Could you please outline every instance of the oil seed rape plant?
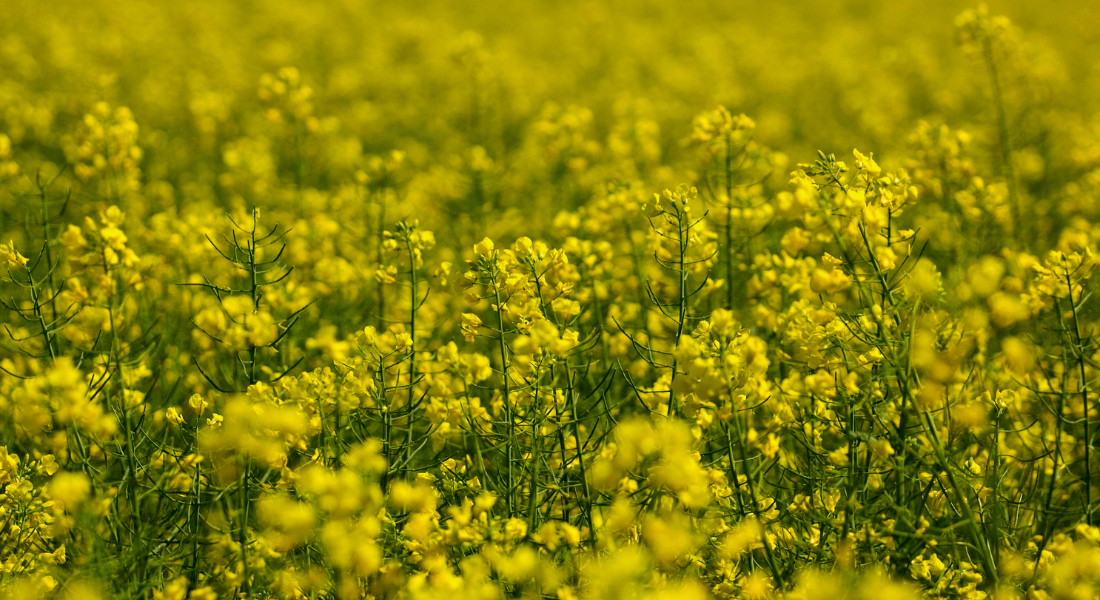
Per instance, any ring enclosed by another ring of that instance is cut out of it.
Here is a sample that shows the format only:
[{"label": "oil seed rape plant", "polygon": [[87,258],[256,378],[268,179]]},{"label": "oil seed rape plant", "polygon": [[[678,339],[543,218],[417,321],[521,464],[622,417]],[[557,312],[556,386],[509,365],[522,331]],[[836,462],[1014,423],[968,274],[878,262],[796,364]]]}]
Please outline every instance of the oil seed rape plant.
[{"label": "oil seed rape plant", "polygon": [[11,0],[0,29],[0,598],[76,600],[547,598],[565,599],[1047,599],[1100,597],[1100,471],[1097,452],[1100,315],[1093,306],[1100,212],[1100,77],[1081,57],[1096,54],[1090,2],[1066,0],[1054,12],[1020,0],[976,8],[952,2],[875,4],[599,2],[260,3],[62,2],[53,11]]}]

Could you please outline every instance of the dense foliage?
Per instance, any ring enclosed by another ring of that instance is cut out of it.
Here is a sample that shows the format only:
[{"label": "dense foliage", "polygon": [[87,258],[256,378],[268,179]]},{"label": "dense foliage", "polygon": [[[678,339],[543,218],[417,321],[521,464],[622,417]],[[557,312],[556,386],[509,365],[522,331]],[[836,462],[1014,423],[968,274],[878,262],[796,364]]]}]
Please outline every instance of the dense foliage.
[{"label": "dense foliage", "polygon": [[1091,301],[1100,225],[1100,77],[1093,3],[1005,1],[990,9],[947,2],[467,2],[5,1],[0,37],[0,597],[25,599],[406,598],[702,599],[1096,598],[1100,592],[1100,472],[1097,451],[1100,314]]}]

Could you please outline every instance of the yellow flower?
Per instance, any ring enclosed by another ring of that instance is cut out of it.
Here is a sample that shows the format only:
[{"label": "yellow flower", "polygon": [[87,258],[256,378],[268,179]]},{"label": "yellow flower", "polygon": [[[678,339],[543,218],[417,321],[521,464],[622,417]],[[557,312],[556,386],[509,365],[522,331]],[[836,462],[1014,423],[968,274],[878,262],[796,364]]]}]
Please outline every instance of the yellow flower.
[{"label": "yellow flower", "polygon": [[821,293],[835,293],[847,289],[851,284],[853,279],[838,269],[828,271],[819,268],[814,270],[811,275],[810,287],[814,292]]},{"label": "yellow flower", "polygon": [[15,250],[14,241],[7,244],[0,244],[0,259],[6,262],[9,269],[20,269],[26,267],[28,259]]},{"label": "yellow flower", "polygon": [[1030,318],[1031,314],[1029,308],[1018,295],[1004,292],[996,292],[989,297],[987,301],[989,306],[992,320],[998,327],[1006,328]]},{"label": "yellow flower", "polygon": [[1035,359],[1031,350],[1023,340],[1017,337],[1011,336],[1002,339],[1001,346],[1004,356],[1005,363],[1014,374],[1023,375],[1029,372],[1035,366]]},{"label": "yellow flower", "polygon": [[870,153],[866,156],[859,152],[857,148],[853,152],[855,159],[855,164],[858,169],[861,169],[866,172],[868,176],[872,178],[880,176],[882,170],[873,159],[873,153]]},{"label": "yellow flower", "polygon": [[195,414],[199,416],[203,415],[209,404],[200,394],[193,394],[188,401],[188,405],[191,407]]},{"label": "yellow flower", "polygon": [[527,534],[528,528],[527,523],[520,519],[514,517],[505,522],[504,531],[507,538],[513,540],[519,540],[524,538]]},{"label": "yellow flower", "polygon": [[492,370],[490,361],[487,357],[480,354],[471,354],[464,356],[464,359],[469,375],[475,383],[479,383],[488,379],[492,374]]},{"label": "yellow flower", "polygon": [[572,547],[575,547],[579,545],[581,541],[581,531],[576,527],[567,523],[560,523],[560,530],[562,537],[567,544]]},{"label": "yellow flower", "polygon": [[474,246],[474,252],[476,256],[483,257],[489,257],[494,249],[494,243],[487,237]]},{"label": "yellow flower", "polygon": [[212,586],[204,586],[193,589],[188,596],[188,600],[217,600],[218,595]]},{"label": "yellow flower", "polygon": [[374,276],[377,281],[384,284],[391,284],[396,282],[397,268],[391,265],[392,266],[385,266],[378,268],[375,272]]},{"label": "yellow flower", "polygon": [[84,473],[72,472],[61,472],[52,478],[48,487],[51,498],[56,502],[60,503],[64,510],[72,512],[87,499],[91,492],[91,482]]},{"label": "yellow flower", "polygon": [[168,421],[177,426],[181,424],[184,420],[182,415],[176,407],[170,407],[166,410],[165,415]]},{"label": "yellow flower", "polygon": [[869,445],[876,457],[885,458],[894,455],[895,451],[889,441],[885,439],[877,439],[869,443]]},{"label": "yellow flower", "polygon": [[715,110],[706,112],[695,117],[693,127],[692,141],[699,143],[705,143],[717,140],[724,142],[724,137],[728,135],[732,136],[736,133],[752,131],[755,127],[754,121],[742,113],[734,117],[724,106],[718,106]]},{"label": "yellow flower", "polygon": [[482,322],[477,315],[470,313],[464,313],[462,316],[461,330],[467,342],[473,342],[478,335],[477,328],[481,326]]},{"label": "yellow flower", "polygon": [[77,252],[87,245],[87,241],[83,235],[81,228],[73,224],[69,224],[65,232],[60,238],[64,246],[71,252]]},{"label": "yellow flower", "polygon": [[400,352],[407,352],[411,350],[413,346],[413,341],[411,335],[405,332],[402,332],[395,334],[395,351]]},{"label": "yellow flower", "polygon": [[742,584],[742,595],[747,600],[762,600],[773,596],[771,581],[758,571],[752,573],[746,578]]}]

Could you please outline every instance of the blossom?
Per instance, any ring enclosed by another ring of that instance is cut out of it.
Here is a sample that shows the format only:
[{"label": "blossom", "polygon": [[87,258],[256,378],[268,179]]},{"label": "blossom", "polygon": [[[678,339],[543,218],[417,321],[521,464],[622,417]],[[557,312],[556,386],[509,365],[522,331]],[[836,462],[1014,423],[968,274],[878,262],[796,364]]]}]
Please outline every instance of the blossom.
[{"label": "blossom", "polygon": [[462,313],[461,330],[467,342],[473,342],[478,335],[477,328],[481,326],[482,322],[477,315],[470,313]]},{"label": "blossom", "polygon": [[176,407],[169,407],[165,412],[165,416],[168,421],[174,425],[180,425],[183,423],[184,419],[182,415]]},{"label": "blossom", "polygon": [[28,259],[19,253],[15,248],[14,241],[7,244],[0,244],[0,259],[7,263],[8,269],[21,269],[27,267]]}]

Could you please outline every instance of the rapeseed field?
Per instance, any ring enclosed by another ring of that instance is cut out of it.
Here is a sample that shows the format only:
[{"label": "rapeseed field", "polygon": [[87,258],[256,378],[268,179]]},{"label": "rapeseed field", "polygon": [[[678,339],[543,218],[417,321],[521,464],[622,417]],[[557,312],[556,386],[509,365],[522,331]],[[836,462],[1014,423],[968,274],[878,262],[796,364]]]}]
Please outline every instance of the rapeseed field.
[{"label": "rapeseed field", "polygon": [[77,600],[354,599],[756,600],[1085,599],[1100,597],[1100,317],[1096,302],[1100,201],[1100,10],[1092,0],[957,2],[628,0],[500,1],[4,0],[0,35],[0,598]]}]

